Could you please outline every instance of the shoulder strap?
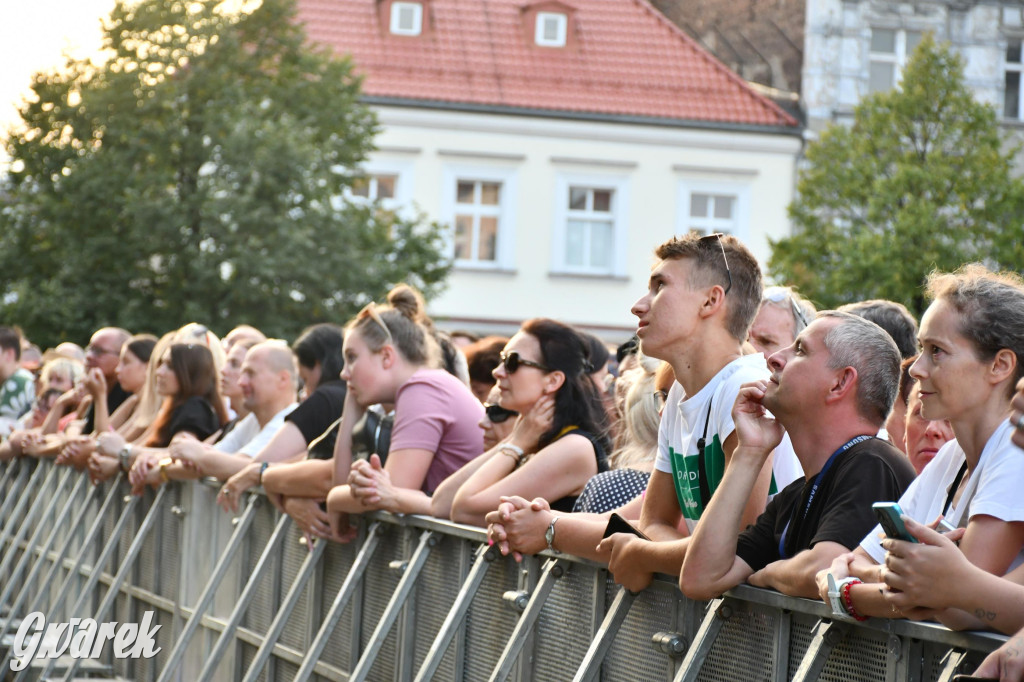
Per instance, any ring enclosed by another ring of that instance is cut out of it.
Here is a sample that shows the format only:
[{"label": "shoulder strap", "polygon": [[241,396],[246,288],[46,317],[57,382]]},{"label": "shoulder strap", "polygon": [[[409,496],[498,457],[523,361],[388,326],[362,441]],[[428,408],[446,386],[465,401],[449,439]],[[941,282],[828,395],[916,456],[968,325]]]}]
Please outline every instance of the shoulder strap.
[{"label": "shoulder strap", "polygon": [[711,493],[708,479],[707,468],[705,457],[706,437],[711,414],[713,400],[709,400],[709,404],[702,435],[697,443],[698,451],[698,478],[702,507],[702,512],[706,509],[710,501]]}]

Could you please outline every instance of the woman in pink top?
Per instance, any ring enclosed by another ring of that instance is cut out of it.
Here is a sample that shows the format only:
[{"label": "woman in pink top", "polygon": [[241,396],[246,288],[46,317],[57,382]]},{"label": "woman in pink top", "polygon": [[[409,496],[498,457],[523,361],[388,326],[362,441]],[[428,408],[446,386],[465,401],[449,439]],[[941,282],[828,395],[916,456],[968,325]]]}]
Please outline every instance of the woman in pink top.
[{"label": "woman in pink top", "polygon": [[[466,385],[440,367],[440,349],[428,328],[421,295],[409,286],[400,285],[388,294],[388,306],[367,305],[346,328],[344,347],[345,365],[341,376],[349,385],[335,451],[334,485],[326,501],[334,522],[339,522],[338,512],[351,513],[380,509],[398,513],[430,514],[430,496],[437,484],[483,451],[482,431],[477,424],[483,415],[483,407]],[[389,451],[384,463],[376,453],[369,460],[351,461],[351,430],[371,404],[394,403],[395,415]]]}]

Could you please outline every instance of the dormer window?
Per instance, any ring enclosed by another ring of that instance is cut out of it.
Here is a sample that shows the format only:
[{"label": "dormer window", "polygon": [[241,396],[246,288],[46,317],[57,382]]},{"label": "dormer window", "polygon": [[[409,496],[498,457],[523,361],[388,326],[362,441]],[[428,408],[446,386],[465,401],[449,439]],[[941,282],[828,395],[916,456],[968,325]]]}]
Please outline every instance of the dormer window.
[{"label": "dormer window", "polygon": [[390,31],[394,35],[416,36],[421,34],[422,28],[423,7],[421,3],[415,2],[393,2],[391,6]]},{"label": "dormer window", "polygon": [[536,17],[535,38],[536,45],[543,47],[562,47],[566,46],[567,26],[567,18],[565,14],[549,12],[538,12]]}]

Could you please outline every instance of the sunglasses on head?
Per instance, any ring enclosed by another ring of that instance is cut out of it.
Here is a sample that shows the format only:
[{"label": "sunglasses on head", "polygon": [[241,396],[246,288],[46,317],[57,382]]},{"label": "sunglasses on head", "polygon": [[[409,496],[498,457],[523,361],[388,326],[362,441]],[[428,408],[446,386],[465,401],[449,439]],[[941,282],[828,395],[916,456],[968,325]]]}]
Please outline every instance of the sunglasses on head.
[{"label": "sunglasses on head", "polygon": [[522,366],[532,367],[547,372],[553,371],[550,368],[540,363],[522,358],[518,351],[512,351],[501,354],[501,361],[505,369],[508,374],[513,374]]},{"label": "sunglasses on head", "polygon": [[724,236],[722,233],[714,233],[702,237],[697,241],[704,242],[709,242],[712,240],[716,240],[719,247],[725,268],[728,282],[723,293],[726,294],[731,290],[732,282],[731,272],[722,240]]},{"label": "sunglasses on head", "polygon": [[496,424],[506,422],[509,418],[518,416],[518,412],[502,407],[498,404],[484,403],[485,411],[489,421]]},{"label": "sunglasses on head", "polygon": [[809,324],[806,315],[797,302],[791,291],[783,287],[774,286],[766,288],[763,296],[764,300],[780,305],[788,304],[792,311],[797,321],[805,327]]}]

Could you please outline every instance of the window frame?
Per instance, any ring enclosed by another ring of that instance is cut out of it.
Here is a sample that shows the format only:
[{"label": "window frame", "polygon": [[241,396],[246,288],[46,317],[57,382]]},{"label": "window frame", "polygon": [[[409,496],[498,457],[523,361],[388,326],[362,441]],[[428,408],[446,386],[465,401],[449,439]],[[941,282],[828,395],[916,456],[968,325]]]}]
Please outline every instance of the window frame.
[{"label": "window frame", "polygon": [[[422,34],[423,24],[423,4],[419,2],[413,2],[406,0],[397,0],[391,4],[390,11],[390,32],[395,35],[404,36],[417,36]],[[402,9],[411,9],[413,12],[413,27],[408,29],[402,28],[400,24],[401,13]]]},{"label": "window frame", "polygon": [[[627,258],[629,199],[629,177],[620,175],[557,173],[555,182],[551,253],[551,273],[562,275],[576,275],[618,278],[627,277]],[[607,269],[588,266],[568,265],[567,260],[568,223],[572,212],[569,207],[570,187],[579,187],[591,190],[611,190],[612,243],[611,266]]]},{"label": "window frame", "polygon": [[[1024,86],[1024,54],[1024,39],[1018,38],[1010,38],[1002,52],[1003,69],[1002,96],[1001,118],[1006,121],[1019,122],[1024,122]],[[1018,73],[1018,81],[1017,112],[1016,116],[1006,116],[1006,76],[1010,73]],[[1020,45],[1021,56],[1019,62],[1009,62],[1008,57],[1008,51],[1011,43],[1016,43]]]},{"label": "window frame", "polygon": [[[567,44],[568,22],[567,14],[555,12],[538,12],[535,21],[535,26],[534,37],[536,45],[542,47],[563,47]],[[557,38],[550,40],[544,36],[545,21],[554,19],[557,23]]]},{"label": "window frame", "polygon": [[[866,94],[875,94],[889,90],[873,90],[871,82],[871,66],[876,63],[882,63],[890,65],[892,69],[892,85],[890,89],[899,87],[902,79],[902,75],[911,51],[907,51],[907,36],[911,33],[918,35],[917,40],[918,44],[924,36],[924,31],[901,28],[891,28],[883,26],[872,26],[868,38],[868,64],[866,84]],[[892,31],[894,35],[894,51],[890,53],[872,51],[871,42],[876,31]]]},{"label": "window frame", "polygon": [[[441,217],[449,228],[446,235],[447,249],[457,270],[483,270],[508,271],[514,269],[515,261],[514,253],[516,225],[516,204],[518,200],[518,174],[516,170],[476,164],[452,164],[444,166],[442,173]],[[498,231],[495,247],[495,260],[489,261],[474,259],[455,259],[455,218],[458,211],[457,194],[459,181],[468,182],[496,182],[501,184],[497,214],[498,220]]]},{"label": "window frame", "polygon": [[703,181],[680,179],[677,184],[677,212],[675,234],[686,235],[692,227],[690,212],[692,195],[696,193],[721,196],[733,196],[735,199],[732,222],[734,229],[725,231],[719,226],[710,225],[714,230],[730,234],[745,242],[749,241],[750,231],[750,199],[751,189],[749,184],[740,182],[720,181]]},{"label": "window frame", "polygon": [[[381,160],[370,159],[359,166],[359,173],[369,176],[390,175],[396,176],[394,197],[380,200],[379,205],[383,208],[394,212],[405,219],[415,219],[418,213],[413,205],[413,181],[414,177],[413,166],[411,162],[385,159]],[[372,203],[373,199],[353,194],[349,186],[345,191],[345,198],[352,203],[360,203],[365,204]]]}]

